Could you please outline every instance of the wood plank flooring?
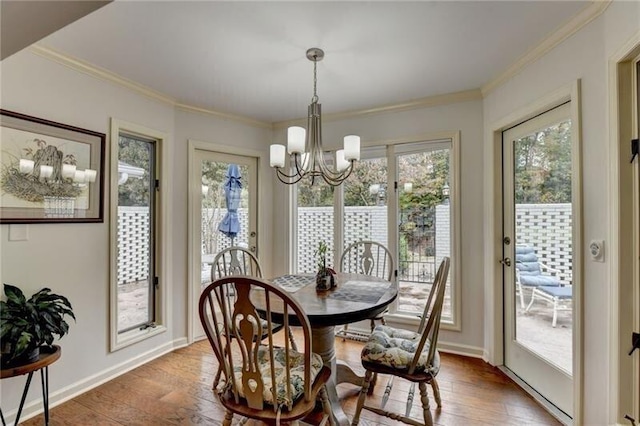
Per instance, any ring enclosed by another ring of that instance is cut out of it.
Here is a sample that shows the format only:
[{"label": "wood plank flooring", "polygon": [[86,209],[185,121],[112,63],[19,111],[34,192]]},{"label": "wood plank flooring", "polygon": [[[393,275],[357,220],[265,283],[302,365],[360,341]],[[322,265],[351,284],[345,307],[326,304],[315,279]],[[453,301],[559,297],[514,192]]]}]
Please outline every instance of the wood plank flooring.
[{"label": "wood plank flooring", "polygon": [[[218,365],[207,341],[201,341],[188,347],[174,351],[50,410],[50,425],[220,425],[225,412],[210,388]],[[442,398],[442,409],[438,411],[432,397],[431,404],[435,423],[442,426],[481,425],[561,425],[556,420],[501,372],[481,360],[442,353],[442,367],[438,377]],[[359,354],[363,343],[336,339],[336,351],[338,358],[344,360],[357,371],[362,371]],[[391,397],[386,407],[404,411],[409,383],[396,379]],[[348,417],[353,417],[359,389],[353,385],[343,384],[338,387]],[[367,426],[396,425],[400,423],[363,410],[360,425]],[[380,377],[373,396],[377,405],[384,389],[387,377]],[[411,413],[419,422],[423,418],[418,395]],[[44,416],[40,415],[20,423],[28,426],[44,424]],[[246,425],[258,425],[250,420]]]}]

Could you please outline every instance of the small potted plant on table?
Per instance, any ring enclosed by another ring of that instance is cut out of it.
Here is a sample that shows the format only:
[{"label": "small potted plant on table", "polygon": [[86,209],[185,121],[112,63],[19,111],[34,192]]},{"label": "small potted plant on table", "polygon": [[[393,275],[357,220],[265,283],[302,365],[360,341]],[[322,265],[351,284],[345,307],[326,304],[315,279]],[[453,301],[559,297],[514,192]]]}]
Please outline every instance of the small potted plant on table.
[{"label": "small potted plant on table", "polygon": [[25,364],[36,361],[38,359],[41,346],[51,346],[54,340],[54,335],[60,338],[67,334],[69,326],[65,319],[67,315],[76,320],[71,305],[68,299],[63,296],[51,293],[50,288],[44,288],[37,292],[27,299],[19,288],[8,284],[4,284],[4,290],[7,300],[0,302],[0,339],[2,343],[2,352],[0,360],[2,368]]},{"label": "small potted plant on table", "polygon": [[326,256],[328,249],[328,245],[323,241],[319,241],[315,254],[317,261],[318,271],[316,275],[316,289],[319,291],[325,291],[335,287],[335,272],[333,269],[326,267]]}]

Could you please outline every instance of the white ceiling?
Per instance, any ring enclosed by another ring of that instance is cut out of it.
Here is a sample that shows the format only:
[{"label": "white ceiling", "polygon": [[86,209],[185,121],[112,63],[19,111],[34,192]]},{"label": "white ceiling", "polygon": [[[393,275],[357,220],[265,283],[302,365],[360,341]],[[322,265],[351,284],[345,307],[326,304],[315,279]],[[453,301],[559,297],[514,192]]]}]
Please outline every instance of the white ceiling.
[{"label": "white ceiling", "polygon": [[313,64],[304,57],[308,47],[322,47],[327,56],[318,66],[318,94],[325,113],[365,109],[437,95],[479,88],[497,77],[518,59],[591,3],[579,1],[309,2],[254,2],[172,1],[146,2],[115,1],[42,40],[41,44],[83,60],[170,96],[182,103],[270,122],[304,117],[313,89]]}]

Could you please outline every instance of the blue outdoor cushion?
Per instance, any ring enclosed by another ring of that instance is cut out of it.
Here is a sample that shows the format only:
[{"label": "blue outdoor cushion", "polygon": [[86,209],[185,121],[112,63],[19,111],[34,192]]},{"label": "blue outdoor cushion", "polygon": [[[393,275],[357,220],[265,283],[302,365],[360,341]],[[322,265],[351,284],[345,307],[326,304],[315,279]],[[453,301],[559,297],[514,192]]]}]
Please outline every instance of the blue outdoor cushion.
[{"label": "blue outdoor cushion", "polygon": [[547,275],[526,275],[520,274],[519,278],[521,285],[534,286],[551,286],[560,287],[560,281],[558,277]]},{"label": "blue outdoor cushion", "polygon": [[516,255],[521,254],[527,254],[531,253],[535,254],[535,250],[533,247],[529,246],[516,246],[515,251]]},{"label": "blue outdoor cushion", "polygon": [[541,286],[537,289],[553,297],[557,297],[559,299],[567,299],[572,297],[572,287],[570,286],[560,287],[548,286],[544,285],[546,286]]}]

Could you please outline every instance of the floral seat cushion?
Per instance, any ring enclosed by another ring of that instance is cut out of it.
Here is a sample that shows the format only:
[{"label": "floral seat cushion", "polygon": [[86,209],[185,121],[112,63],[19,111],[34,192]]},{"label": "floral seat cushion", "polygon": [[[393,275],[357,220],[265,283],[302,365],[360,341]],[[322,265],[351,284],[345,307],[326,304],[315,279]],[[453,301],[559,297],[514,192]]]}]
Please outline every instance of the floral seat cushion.
[{"label": "floral seat cushion", "polygon": [[[287,377],[286,370],[287,366],[285,348],[274,348],[274,353],[276,388],[276,397],[274,402],[272,387],[272,381],[270,367],[270,355],[268,347],[260,346],[258,350],[258,358],[259,368],[263,383],[263,400],[267,403],[273,405],[291,408],[294,402],[304,394],[304,355],[295,351],[289,350],[289,360],[288,365],[290,382],[287,382]],[[322,359],[318,354],[312,353],[311,360],[311,368],[310,375],[312,383],[324,365]],[[237,363],[234,370],[236,386],[241,397],[245,396],[242,382],[241,359],[237,359]],[[291,398],[289,399],[287,394],[286,385],[287,383],[291,390]]]},{"label": "floral seat cushion", "polygon": [[[409,365],[412,361],[420,341],[421,335],[413,332],[380,325],[375,328],[363,349],[361,355],[363,361],[382,365],[398,369],[408,369]],[[426,372],[437,373],[440,365],[439,353],[436,350],[432,364],[428,365],[429,342],[427,341],[423,349],[416,366],[416,372]]]}]

